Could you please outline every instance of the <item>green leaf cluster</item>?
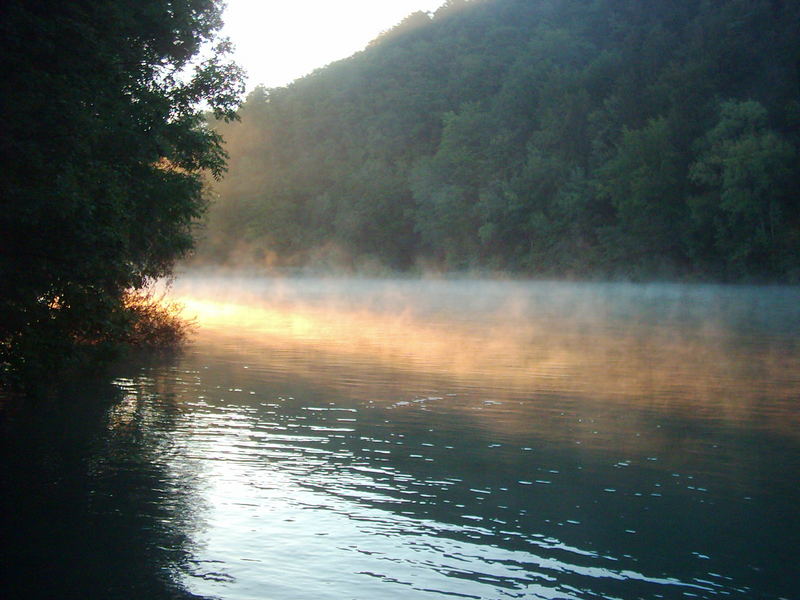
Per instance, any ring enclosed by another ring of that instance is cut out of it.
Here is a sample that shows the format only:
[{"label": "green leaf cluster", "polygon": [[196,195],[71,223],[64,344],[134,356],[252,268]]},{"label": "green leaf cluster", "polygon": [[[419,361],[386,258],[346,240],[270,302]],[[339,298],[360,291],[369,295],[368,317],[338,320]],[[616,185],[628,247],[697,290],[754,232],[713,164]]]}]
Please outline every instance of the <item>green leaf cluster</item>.
[{"label": "green leaf cluster", "polygon": [[192,61],[213,40],[220,25],[221,4],[215,0],[6,1],[0,9],[0,53],[2,117],[0,199],[0,357],[4,365],[54,367],[76,352],[76,342],[97,344],[125,336],[132,326],[131,313],[125,309],[125,294],[169,273],[174,261],[191,249],[193,226],[207,206],[203,183],[206,172],[217,179],[224,170],[226,156],[219,133],[208,127],[202,110],[210,110],[221,120],[232,120],[243,87],[240,69],[224,61],[224,45],[208,52],[205,61]]}]

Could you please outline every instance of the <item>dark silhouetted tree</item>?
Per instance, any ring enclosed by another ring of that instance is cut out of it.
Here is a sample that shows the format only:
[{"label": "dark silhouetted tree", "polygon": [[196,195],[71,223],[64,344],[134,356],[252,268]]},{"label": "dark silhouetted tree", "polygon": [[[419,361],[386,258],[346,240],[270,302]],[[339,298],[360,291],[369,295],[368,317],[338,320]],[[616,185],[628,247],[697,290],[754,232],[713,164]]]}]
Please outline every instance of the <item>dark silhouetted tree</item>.
[{"label": "dark silhouetted tree", "polygon": [[0,148],[3,175],[0,181],[0,344],[3,360],[32,368],[37,360],[56,365],[72,352],[75,340],[96,342],[124,336],[131,325],[131,313],[125,309],[124,294],[170,272],[173,262],[191,249],[193,223],[203,214],[206,203],[202,189],[205,172],[219,178],[225,167],[225,155],[219,134],[208,127],[200,106],[224,120],[232,120],[242,89],[241,70],[224,61],[225,42],[213,47],[202,60],[195,59],[202,47],[211,45],[220,26],[221,3],[215,0],[5,1],[0,8],[0,38],[2,130]]}]

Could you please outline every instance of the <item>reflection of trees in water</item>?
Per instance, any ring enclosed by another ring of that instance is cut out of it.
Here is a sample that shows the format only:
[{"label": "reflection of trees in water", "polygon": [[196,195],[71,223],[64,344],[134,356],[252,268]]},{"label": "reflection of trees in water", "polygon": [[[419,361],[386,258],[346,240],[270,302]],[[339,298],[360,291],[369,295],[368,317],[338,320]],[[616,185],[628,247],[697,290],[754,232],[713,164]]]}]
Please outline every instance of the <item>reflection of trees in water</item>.
[{"label": "reflection of trees in water", "polygon": [[179,415],[168,394],[151,395],[148,380],[130,381],[125,390],[110,383],[108,378],[93,378],[87,381],[73,381],[46,403],[22,403],[4,411],[2,426],[3,543],[3,598],[195,598],[176,583],[177,572],[184,569],[192,557],[188,539],[192,529],[195,472],[171,472],[167,462],[174,450],[170,436]]}]

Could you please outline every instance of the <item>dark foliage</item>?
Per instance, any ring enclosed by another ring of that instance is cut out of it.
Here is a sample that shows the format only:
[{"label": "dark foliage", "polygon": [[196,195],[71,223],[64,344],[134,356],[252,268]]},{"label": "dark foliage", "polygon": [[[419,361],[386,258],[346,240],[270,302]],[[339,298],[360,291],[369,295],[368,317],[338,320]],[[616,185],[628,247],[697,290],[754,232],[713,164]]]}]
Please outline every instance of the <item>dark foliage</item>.
[{"label": "dark foliage", "polygon": [[254,91],[243,106],[242,123],[218,127],[230,141],[231,174],[217,189],[219,196],[203,249],[208,260],[245,260],[286,265],[338,262],[340,267],[379,264],[404,269],[425,265],[448,269],[483,268],[552,276],[614,276],[797,281],[800,276],[800,224],[798,150],[800,143],[800,4],[784,0],[686,1],[669,0],[465,0],[448,3],[433,16],[415,13],[357,55],[326,67],[284,88]]},{"label": "dark foliage", "polygon": [[223,63],[224,43],[194,67],[190,62],[205,44],[212,42],[221,24],[218,0],[8,1],[0,8],[0,105],[4,122],[0,134],[0,157],[3,167],[0,189],[0,357],[3,367],[34,371],[57,366],[76,353],[76,342],[99,344],[129,336],[135,315],[125,301],[127,290],[142,288],[151,280],[168,274],[174,261],[191,249],[193,224],[207,206],[203,191],[204,172],[219,178],[226,159],[219,134],[207,127],[198,106],[203,101],[221,121],[231,121],[243,85],[237,66]]}]

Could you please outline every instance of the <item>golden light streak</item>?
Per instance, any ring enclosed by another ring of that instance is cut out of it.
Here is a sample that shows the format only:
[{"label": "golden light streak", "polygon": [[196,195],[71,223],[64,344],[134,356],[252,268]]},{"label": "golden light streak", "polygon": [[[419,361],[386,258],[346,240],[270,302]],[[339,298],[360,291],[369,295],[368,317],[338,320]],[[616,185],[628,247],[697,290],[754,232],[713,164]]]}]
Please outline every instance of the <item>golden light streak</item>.
[{"label": "golden light streak", "polygon": [[[198,320],[202,339],[237,338],[244,352],[259,349],[268,360],[283,361],[280,368],[301,371],[310,378],[329,377],[319,364],[356,365],[414,375],[423,374],[448,377],[462,384],[497,389],[500,394],[564,394],[595,398],[598,403],[629,404],[663,412],[685,412],[739,421],[757,409],[759,398],[765,393],[788,406],[800,396],[798,355],[767,348],[753,359],[753,352],[740,352],[734,341],[725,335],[696,335],[631,322],[625,330],[570,326],[568,321],[515,322],[494,314],[480,327],[446,318],[421,321],[411,315],[281,303],[247,304],[183,296],[186,313]],[[291,348],[314,358],[314,362],[264,354],[264,350]],[[774,419],[783,430],[800,424],[798,414],[779,412]]]}]

